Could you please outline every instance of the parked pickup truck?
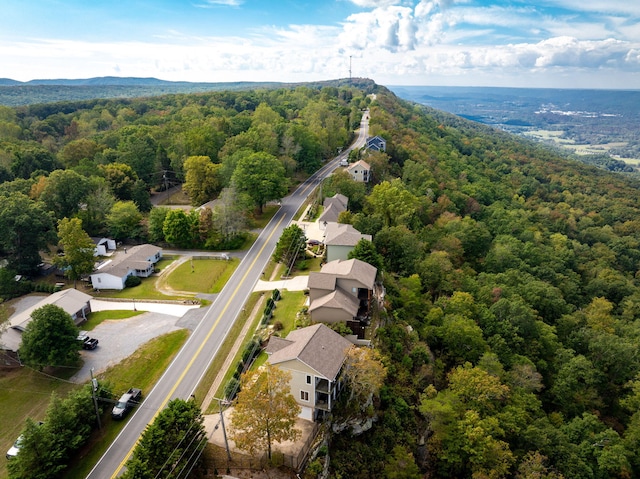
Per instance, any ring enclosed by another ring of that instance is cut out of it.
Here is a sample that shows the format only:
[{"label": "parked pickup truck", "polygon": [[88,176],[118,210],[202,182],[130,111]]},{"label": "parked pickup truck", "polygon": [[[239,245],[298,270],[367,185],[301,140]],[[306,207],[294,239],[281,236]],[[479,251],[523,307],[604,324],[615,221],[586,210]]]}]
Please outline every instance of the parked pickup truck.
[{"label": "parked pickup truck", "polygon": [[81,342],[83,349],[88,350],[93,350],[98,346],[99,340],[94,338],[89,337],[86,331],[81,331],[76,339]]},{"label": "parked pickup truck", "polygon": [[127,392],[122,395],[112,410],[112,418],[117,419],[121,419],[125,417],[129,410],[138,405],[142,398],[142,393],[140,389],[134,388],[130,388]]}]

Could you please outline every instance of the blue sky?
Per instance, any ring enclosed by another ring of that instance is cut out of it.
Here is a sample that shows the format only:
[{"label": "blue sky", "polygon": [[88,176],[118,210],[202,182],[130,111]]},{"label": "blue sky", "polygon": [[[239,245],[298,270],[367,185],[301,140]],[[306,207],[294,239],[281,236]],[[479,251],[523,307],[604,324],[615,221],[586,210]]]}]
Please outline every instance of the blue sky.
[{"label": "blue sky", "polygon": [[324,80],[348,77],[350,63],[353,76],[370,78],[383,85],[439,85],[640,89],[640,3],[636,0],[479,0],[57,0],[2,0],[0,4],[0,78],[11,78],[22,81],[47,78],[87,78],[106,75],[152,77],[170,80],[219,82],[236,81],[273,81],[290,82]]}]

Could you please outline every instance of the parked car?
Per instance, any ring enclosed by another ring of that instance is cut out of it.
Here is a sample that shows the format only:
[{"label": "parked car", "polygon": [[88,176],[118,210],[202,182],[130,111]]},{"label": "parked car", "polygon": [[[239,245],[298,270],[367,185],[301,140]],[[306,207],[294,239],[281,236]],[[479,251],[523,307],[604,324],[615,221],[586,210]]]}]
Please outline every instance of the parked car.
[{"label": "parked car", "polygon": [[[16,457],[20,450],[23,439],[23,435],[21,434],[16,440],[9,450],[7,451],[6,456],[7,459],[12,459]],[[38,424],[39,426],[43,424],[44,423],[40,421]]]},{"label": "parked car", "polygon": [[87,331],[80,331],[79,336],[78,334],[77,340],[81,342],[83,349],[88,350],[92,350],[96,348],[99,344],[99,340],[88,336]]},{"label": "parked car", "polygon": [[7,451],[6,456],[7,459],[12,459],[16,457],[20,449],[22,440],[23,440],[23,436],[21,434],[16,440],[10,449]]},{"label": "parked car", "polygon": [[136,388],[130,388],[127,392],[123,394],[115,405],[112,410],[112,418],[117,419],[121,419],[125,417],[129,411],[129,410],[138,405],[142,398],[142,393],[140,389]]},{"label": "parked car", "polygon": [[313,239],[309,240],[308,239],[307,244],[310,246],[317,246],[321,244],[321,242],[317,240]]},{"label": "parked car", "polygon": [[345,167],[349,166],[349,163],[347,159],[342,159],[339,163],[340,166]]}]

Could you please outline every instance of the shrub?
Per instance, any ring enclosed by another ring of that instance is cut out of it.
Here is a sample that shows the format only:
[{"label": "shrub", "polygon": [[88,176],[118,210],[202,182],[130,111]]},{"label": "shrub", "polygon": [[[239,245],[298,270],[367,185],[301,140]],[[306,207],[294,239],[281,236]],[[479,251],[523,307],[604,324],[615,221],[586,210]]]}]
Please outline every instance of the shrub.
[{"label": "shrub", "polygon": [[141,284],[141,280],[142,279],[137,276],[128,276],[126,280],[125,281],[125,287],[133,287],[137,286]]},{"label": "shrub", "polygon": [[278,289],[274,289],[271,297],[273,301],[277,301],[281,298],[281,294],[279,290]]},{"label": "shrub", "polygon": [[239,389],[240,383],[237,378],[233,377],[227,383],[225,387],[224,392],[225,399],[230,400],[234,399],[234,398],[237,393]]},{"label": "shrub", "polygon": [[264,310],[265,313],[271,313],[272,311],[275,307],[275,302],[272,298],[268,298]]}]

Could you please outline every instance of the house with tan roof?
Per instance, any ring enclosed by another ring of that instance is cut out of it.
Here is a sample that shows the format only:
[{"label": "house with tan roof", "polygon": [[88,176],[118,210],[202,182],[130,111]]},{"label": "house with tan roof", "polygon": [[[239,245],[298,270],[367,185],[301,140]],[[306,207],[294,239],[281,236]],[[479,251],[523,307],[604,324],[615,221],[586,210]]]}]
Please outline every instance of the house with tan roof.
[{"label": "house with tan roof", "polygon": [[363,160],[360,160],[348,166],[347,171],[353,180],[358,182],[362,182],[366,183],[370,181],[371,175],[371,168],[369,164]]},{"label": "house with tan roof", "polygon": [[76,325],[84,322],[91,311],[90,301],[93,297],[74,288],[61,290],[43,298],[34,305],[10,317],[7,329],[2,335],[0,339],[0,343],[3,349],[14,351],[19,349],[22,339],[22,334],[28,325],[32,320],[32,315],[34,311],[46,305],[51,304],[59,307],[70,315]]},{"label": "house with tan roof", "polygon": [[94,289],[111,289],[120,290],[124,289],[126,280],[129,276],[148,277],[154,272],[155,265],[162,257],[162,248],[148,244],[134,246],[130,248],[125,248],[117,253],[113,258],[102,263],[91,275],[91,281]]},{"label": "house with tan roof", "polygon": [[326,247],[326,255],[327,263],[338,259],[347,260],[349,254],[361,239],[371,241],[373,236],[361,233],[355,228],[351,224],[329,223],[326,228],[325,233],[324,243]]},{"label": "house with tan roof", "polygon": [[300,417],[307,420],[314,420],[321,419],[332,410],[342,385],[340,376],[347,352],[354,344],[323,324],[316,324],[311,326],[291,331],[286,338],[271,336],[265,350],[269,356],[268,362],[272,365],[291,373],[290,390],[297,402],[301,407]]},{"label": "house with tan roof", "polygon": [[335,323],[344,322],[360,340],[364,337],[364,330],[370,319],[374,288],[377,272],[377,268],[367,263],[357,259],[343,260],[338,259],[325,264],[319,272],[311,272],[308,279],[309,299],[309,312],[312,322]]}]

